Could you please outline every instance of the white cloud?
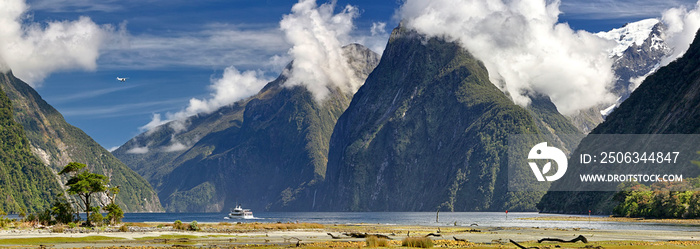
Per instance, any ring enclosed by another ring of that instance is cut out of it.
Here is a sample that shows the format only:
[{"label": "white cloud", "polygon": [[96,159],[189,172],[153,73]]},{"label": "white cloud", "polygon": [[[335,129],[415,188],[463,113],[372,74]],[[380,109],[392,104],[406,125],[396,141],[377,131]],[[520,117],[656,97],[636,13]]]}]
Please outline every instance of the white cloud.
[{"label": "white cloud", "polygon": [[211,97],[207,99],[198,99],[194,98],[190,99],[188,107],[182,112],[177,113],[169,117],[172,119],[182,119],[200,113],[210,113],[218,109],[223,106],[231,104],[239,100],[257,93],[265,84],[271,80],[264,77],[263,73],[259,71],[249,71],[241,72],[232,66],[225,69],[222,78],[212,80],[212,84],[208,87],[212,90]]},{"label": "white cloud", "polygon": [[668,9],[662,14],[662,20],[667,26],[666,36],[665,41],[673,50],[671,54],[661,62],[662,66],[667,64],[680,57],[686,52],[695,37],[696,33],[700,27],[700,2],[699,0],[694,9],[689,10],[684,7]]},{"label": "white cloud", "polygon": [[123,104],[99,106],[90,106],[71,108],[63,108],[60,113],[65,116],[89,116],[93,118],[100,117],[100,118],[107,117],[119,117],[144,114],[152,114],[154,108],[159,108],[163,111],[175,109],[171,107],[175,104],[181,103],[187,99],[177,98],[179,99],[164,100]]},{"label": "white cloud", "polygon": [[287,52],[293,59],[293,69],[288,74],[289,78],[285,84],[288,86],[303,85],[313,93],[317,101],[321,102],[329,93],[329,86],[337,87],[346,92],[353,93],[365,82],[356,76],[348,64],[346,58],[343,54],[341,47],[350,41],[350,33],[353,29],[353,19],[359,15],[358,9],[348,4],[340,13],[334,13],[335,2],[328,3],[317,6],[316,0],[301,0],[292,7],[292,12],[284,17],[280,23],[280,27],[286,38],[294,46]]},{"label": "white cloud", "polygon": [[137,87],[137,85],[131,85],[127,86],[123,86],[100,89],[82,92],[73,93],[68,95],[51,97],[47,101],[53,104],[70,102],[87,99],[88,98],[93,98],[106,95],[112,93],[126,90],[131,89]]},{"label": "white cloud", "polygon": [[387,43],[388,39],[390,35],[387,31],[385,22],[374,22],[370,28],[370,32],[369,35],[355,35],[353,42],[361,44],[373,51],[381,55]]},{"label": "white cloud", "polygon": [[399,13],[406,26],[429,36],[442,37],[450,41],[457,41],[468,50],[487,67],[491,81],[505,91],[509,92],[515,102],[520,105],[527,105],[530,101],[527,93],[536,92],[548,95],[563,114],[571,114],[578,110],[604,103],[612,103],[616,98],[608,91],[613,81],[612,61],[608,57],[606,50],[615,45],[613,42],[602,39],[588,32],[572,30],[567,24],[558,23],[559,1],[531,0],[504,1],[500,0],[447,0],[425,1],[407,0],[401,8]]},{"label": "white cloud", "polygon": [[152,115],[152,118],[150,122],[143,126],[139,127],[139,130],[144,131],[154,131],[154,127],[155,128],[169,122],[169,120],[162,120],[161,118],[161,114],[157,113],[156,113]]},{"label": "white cloud", "polygon": [[121,146],[112,146],[114,147],[110,147],[108,150],[109,152],[113,152],[119,148]]},{"label": "white cloud", "polygon": [[[230,66],[234,66],[238,68],[260,68],[261,62],[268,61],[271,56],[284,53],[290,46],[283,38],[283,34],[276,28],[247,29],[234,25],[212,24],[204,26],[201,30],[169,33],[165,35],[141,34],[134,35],[126,33],[121,34],[129,39],[123,39],[123,44],[117,44],[106,49],[100,60],[101,66],[108,69],[127,69],[131,70],[156,69],[179,67],[190,67],[223,68]],[[261,65],[272,69],[277,69],[274,65]]]},{"label": "white cloud", "polygon": [[126,151],[126,153],[131,154],[145,154],[149,152],[149,148],[146,146],[140,147],[136,146]]},{"label": "white cloud", "polygon": [[210,113],[224,106],[229,105],[237,101],[255,94],[271,80],[266,78],[261,71],[249,71],[241,72],[232,66],[225,69],[221,78],[215,79],[211,79],[212,84],[209,87],[211,91],[210,98],[203,99],[191,98],[187,107],[178,112],[165,114],[165,119],[162,119],[161,114],[154,114],[151,121],[138,129],[143,131],[151,131],[155,128],[166,123],[177,133],[184,131],[187,127],[186,121],[188,117],[202,113]]},{"label": "white cloud", "polygon": [[178,141],[174,141],[173,143],[161,149],[165,152],[171,152],[182,151],[187,149],[190,147],[183,144]]},{"label": "white cloud", "polygon": [[667,0],[663,1],[653,0],[569,0],[561,2],[561,9],[567,16],[582,19],[606,19],[606,20],[618,18],[644,19],[654,17],[658,17],[660,10],[667,9],[684,5],[692,5],[695,0]]},{"label": "white cloud", "polygon": [[32,9],[38,9],[45,10],[53,12],[83,12],[90,11],[111,12],[119,10],[123,10],[123,7],[118,4],[121,1],[117,0],[101,0],[97,1],[91,0],[39,0],[32,2]]},{"label": "white cloud", "polygon": [[110,25],[101,26],[97,25],[88,17],[82,17],[74,21],[53,21],[43,24],[26,22],[22,16],[29,8],[23,0],[5,0],[0,2],[0,71],[7,72],[10,68],[15,75],[32,85],[36,85],[54,71],[78,69],[94,70],[97,66],[96,61],[100,54],[100,49],[115,29]]}]

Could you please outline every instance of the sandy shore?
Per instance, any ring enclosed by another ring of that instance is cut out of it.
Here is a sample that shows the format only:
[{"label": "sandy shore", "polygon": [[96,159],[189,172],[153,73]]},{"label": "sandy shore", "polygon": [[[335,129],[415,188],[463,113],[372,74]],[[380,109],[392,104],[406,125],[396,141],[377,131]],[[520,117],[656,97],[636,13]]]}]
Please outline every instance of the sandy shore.
[{"label": "sandy shore", "polygon": [[[42,246],[58,248],[123,246],[130,247],[164,247],[181,246],[204,247],[234,247],[257,246],[284,247],[295,246],[298,240],[300,245],[318,247],[356,247],[364,244],[365,239],[345,236],[341,233],[365,233],[386,235],[398,242],[409,235],[413,237],[423,237],[431,233],[440,234],[440,237],[431,237],[439,247],[448,247],[447,242],[455,242],[454,238],[467,240],[469,246],[516,248],[508,240],[513,240],[518,242],[533,243],[542,238],[555,238],[570,240],[582,234],[591,242],[587,245],[605,244],[604,248],[614,248],[617,244],[629,246],[627,242],[642,242],[663,245],[677,241],[685,241],[682,245],[700,248],[700,232],[638,230],[598,230],[576,229],[480,227],[451,227],[372,225],[368,224],[348,225],[325,225],[320,228],[306,228],[289,230],[281,229],[263,229],[248,231],[225,232],[215,229],[216,224],[203,224],[204,230],[199,232],[185,231],[163,231],[152,227],[153,231],[105,232],[52,233],[47,229],[14,229],[0,230],[0,247],[31,247],[36,248]],[[584,247],[583,243],[563,245],[578,247]],[[333,239],[327,232],[340,237],[340,239]],[[211,226],[208,232],[206,226]]]}]

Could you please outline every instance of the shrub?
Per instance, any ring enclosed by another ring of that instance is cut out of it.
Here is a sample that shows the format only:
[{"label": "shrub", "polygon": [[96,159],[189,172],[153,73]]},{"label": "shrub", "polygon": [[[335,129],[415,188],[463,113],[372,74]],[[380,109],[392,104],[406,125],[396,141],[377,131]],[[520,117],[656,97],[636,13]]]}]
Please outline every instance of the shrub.
[{"label": "shrub", "polygon": [[175,229],[182,230],[186,230],[186,225],[183,224],[180,220],[176,220],[173,224],[173,228]]},{"label": "shrub", "polygon": [[70,222],[67,224],[69,228],[76,228],[77,226],[77,224],[73,222]]},{"label": "shrub", "polygon": [[0,228],[4,228],[6,226],[10,223],[10,220],[7,218],[6,217],[7,214],[1,209],[0,210]]},{"label": "shrub", "polygon": [[28,214],[30,215],[25,216],[23,221],[32,223],[33,222],[38,222],[38,218],[36,214],[32,213]]},{"label": "shrub", "polygon": [[111,203],[104,207],[103,210],[104,210],[108,212],[106,218],[106,219],[110,224],[115,225],[119,223],[121,223],[122,218],[124,217],[124,213],[123,211],[117,204]]},{"label": "shrub", "polygon": [[50,208],[49,215],[54,217],[56,222],[60,223],[65,224],[78,221],[78,219],[75,211],[71,205],[65,197],[60,196],[55,199],[52,207]]},{"label": "shrub", "polygon": [[429,248],[433,247],[433,242],[430,238],[424,237],[408,237],[402,240],[402,246],[411,247]]},{"label": "shrub", "polygon": [[51,225],[52,225],[56,222],[52,220],[51,211],[47,209],[42,212],[39,213],[37,218],[40,223],[46,226]]},{"label": "shrub", "polygon": [[53,233],[63,233],[65,229],[64,228],[62,225],[58,225],[54,226],[51,230]]},{"label": "shrub", "polygon": [[91,210],[92,214],[91,212],[89,216],[87,219],[87,224],[91,226],[101,226],[104,220],[104,216],[99,212],[101,210],[97,207],[92,207]]},{"label": "shrub", "polygon": [[368,247],[388,247],[388,240],[387,240],[383,238],[379,238],[375,236],[370,236],[366,238],[366,243]]},{"label": "shrub", "polygon": [[194,231],[198,231],[201,229],[198,226],[198,224],[196,220],[192,221],[189,225],[189,230]]},{"label": "shrub", "polygon": [[119,227],[119,231],[124,232],[128,232],[129,230],[127,225],[125,224]]}]

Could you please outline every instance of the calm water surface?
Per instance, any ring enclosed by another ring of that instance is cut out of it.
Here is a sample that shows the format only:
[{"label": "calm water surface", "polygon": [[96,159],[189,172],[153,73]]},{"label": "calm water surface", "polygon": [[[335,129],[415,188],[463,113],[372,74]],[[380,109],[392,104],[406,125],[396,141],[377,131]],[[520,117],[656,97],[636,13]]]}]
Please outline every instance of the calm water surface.
[{"label": "calm water surface", "polygon": [[[593,221],[557,221],[523,220],[518,218],[525,218],[555,216],[562,215],[531,213],[519,213],[509,212],[506,218],[505,213],[495,212],[440,212],[439,217],[439,222],[436,222],[436,214],[432,212],[258,212],[254,211],[256,219],[225,219],[227,213],[126,213],[123,222],[171,222],[178,220],[189,222],[195,220],[200,222],[308,222],[326,224],[355,224],[360,223],[375,224],[446,226],[454,226],[456,221],[457,226],[471,227],[472,225],[496,227],[500,226],[507,227],[573,228],[605,230],[656,230],[679,231],[700,231],[700,226],[694,225],[684,225],[649,223]],[[582,215],[577,215],[581,217],[589,217]],[[606,217],[604,216],[591,216],[595,217]]]}]

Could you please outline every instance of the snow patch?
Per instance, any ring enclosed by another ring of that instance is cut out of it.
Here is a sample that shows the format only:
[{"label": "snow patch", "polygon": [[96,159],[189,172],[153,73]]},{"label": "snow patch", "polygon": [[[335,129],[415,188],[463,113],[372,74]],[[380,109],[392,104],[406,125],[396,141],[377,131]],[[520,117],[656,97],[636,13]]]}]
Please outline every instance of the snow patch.
[{"label": "snow patch", "polygon": [[[660,20],[655,18],[646,19],[628,24],[621,28],[614,29],[609,31],[596,33],[596,36],[606,39],[615,41],[619,44],[610,50],[610,57],[618,57],[622,56],[623,52],[633,45],[641,46],[650,35],[654,26],[660,22]],[[663,40],[655,36],[654,36],[657,42],[652,45],[652,48],[656,47],[661,48]]]},{"label": "snow patch", "polygon": [[611,114],[613,110],[621,104],[621,97],[618,97],[618,98],[614,104],[600,111],[600,112],[603,117],[604,118]]}]

